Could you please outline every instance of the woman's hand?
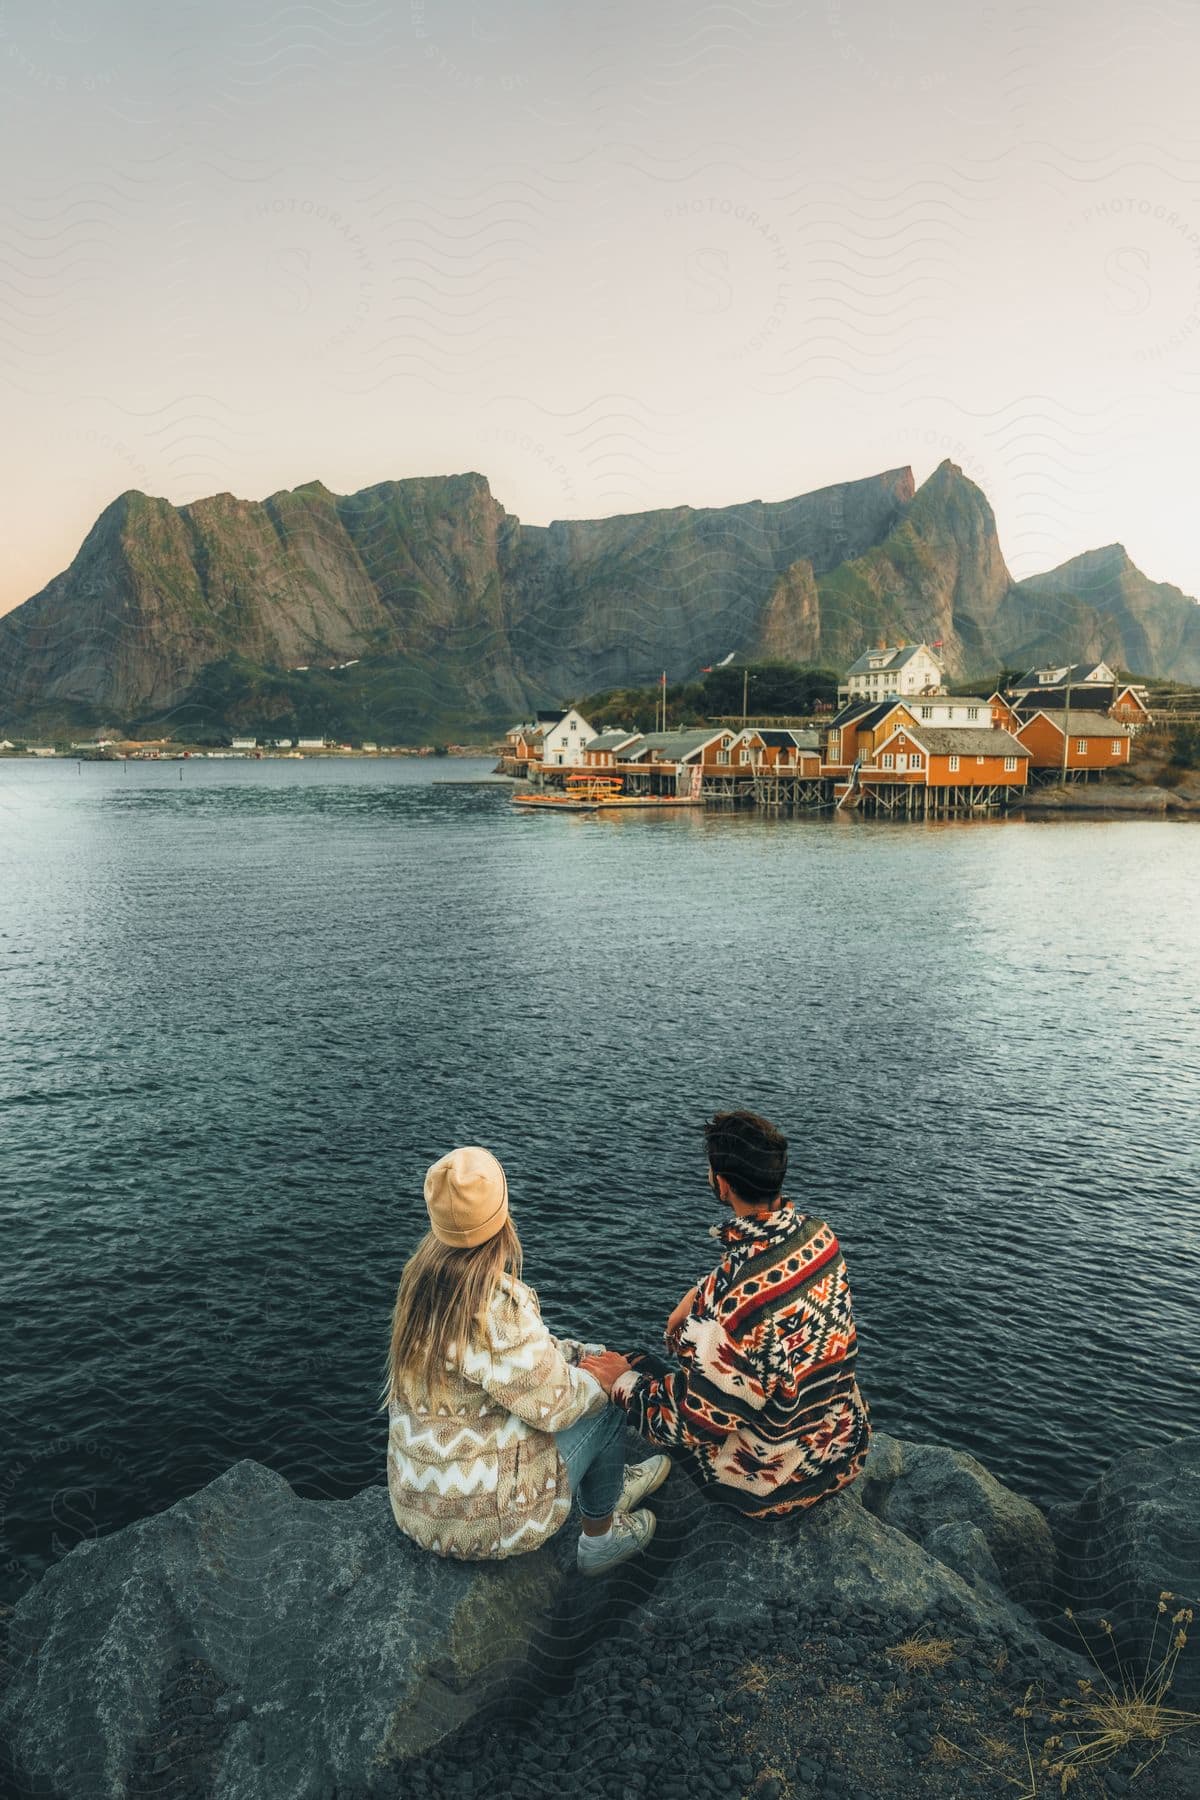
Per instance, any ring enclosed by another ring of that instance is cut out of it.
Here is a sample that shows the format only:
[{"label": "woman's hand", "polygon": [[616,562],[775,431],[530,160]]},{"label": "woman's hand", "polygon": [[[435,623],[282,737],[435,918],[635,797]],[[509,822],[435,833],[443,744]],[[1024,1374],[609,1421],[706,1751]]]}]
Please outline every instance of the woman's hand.
[{"label": "woman's hand", "polygon": [[675,1334],[681,1327],[689,1314],[698,1289],[694,1285],[682,1298],[667,1320],[665,1335],[667,1342],[671,1344]]},{"label": "woman's hand", "polygon": [[606,1395],[611,1394],[612,1387],[617,1379],[632,1366],[624,1356],[614,1350],[608,1350],[601,1354],[589,1356],[581,1360],[579,1367],[591,1375],[598,1381]]}]

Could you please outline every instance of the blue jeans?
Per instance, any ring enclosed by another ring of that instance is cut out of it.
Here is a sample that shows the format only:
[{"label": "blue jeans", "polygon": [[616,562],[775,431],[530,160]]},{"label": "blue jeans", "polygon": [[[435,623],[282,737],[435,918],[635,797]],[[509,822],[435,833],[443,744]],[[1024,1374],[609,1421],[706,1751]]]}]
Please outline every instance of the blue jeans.
[{"label": "blue jeans", "polygon": [[578,1498],[581,1513],[588,1519],[603,1519],[614,1510],[623,1483],[626,1419],[623,1410],[610,1402],[601,1412],[585,1416],[555,1435],[556,1446],[566,1465],[572,1495]]}]

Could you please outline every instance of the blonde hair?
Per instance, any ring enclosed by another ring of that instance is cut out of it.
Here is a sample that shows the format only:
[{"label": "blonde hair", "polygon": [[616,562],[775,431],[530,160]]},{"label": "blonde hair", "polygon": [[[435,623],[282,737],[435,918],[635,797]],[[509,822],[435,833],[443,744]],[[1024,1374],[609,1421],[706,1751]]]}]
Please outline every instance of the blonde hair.
[{"label": "blonde hair", "polygon": [[429,1231],[403,1269],[394,1306],[381,1409],[395,1402],[435,1404],[446,1390],[446,1367],[457,1347],[491,1348],[485,1320],[506,1275],[521,1279],[522,1248],[515,1228],[507,1218],[499,1231],[480,1245],[468,1248],[448,1247]]}]

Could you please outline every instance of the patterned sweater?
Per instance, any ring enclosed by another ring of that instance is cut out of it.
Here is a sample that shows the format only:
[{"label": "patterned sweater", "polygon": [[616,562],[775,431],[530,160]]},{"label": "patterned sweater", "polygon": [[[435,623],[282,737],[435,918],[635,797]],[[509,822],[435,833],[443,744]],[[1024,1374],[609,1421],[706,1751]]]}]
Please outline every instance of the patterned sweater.
[{"label": "patterned sweater", "polygon": [[393,1402],[389,1408],[388,1485],[394,1519],[401,1530],[425,1548],[447,1557],[498,1560],[536,1548],[563,1525],[572,1504],[565,1466],[552,1435],[608,1403],[597,1381],[575,1366],[585,1347],[575,1341],[554,1339],[542,1322],[535,1295],[523,1284],[507,1276],[489,1314],[490,1346],[480,1342],[447,1363],[447,1396],[435,1407]]},{"label": "patterned sweater", "polygon": [[780,1515],[809,1505],[849,1484],[862,1470],[870,1438],[869,1416],[855,1379],[856,1337],[845,1265],[837,1239],[826,1222],[801,1214],[785,1199],[776,1210],[728,1220],[714,1231],[727,1250],[723,1261],[698,1285],[689,1314],[669,1342],[681,1366],[661,1377],[632,1370],[619,1376],[611,1395],[643,1436],[660,1445],[686,1447],[691,1468],[711,1496],[754,1516]]}]

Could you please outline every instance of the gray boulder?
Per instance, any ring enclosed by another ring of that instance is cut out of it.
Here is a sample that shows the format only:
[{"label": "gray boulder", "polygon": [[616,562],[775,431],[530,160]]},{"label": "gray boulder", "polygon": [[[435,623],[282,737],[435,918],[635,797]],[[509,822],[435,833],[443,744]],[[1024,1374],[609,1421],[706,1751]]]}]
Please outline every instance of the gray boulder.
[{"label": "gray boulder", "polygon": [[[801,1513],[777,1520],[747,1520],[706,1498],[678,1471],[654,1499],[660,1522],[655,1547],[661,1563],[629,1564],[628,1582],[643,1584],[642,1602],[651,1619],[663,1615],[685,1624],[690,1615],[730,1625],[751,1624],[771,1604],[815,1616],[833,1611],[877,1613],[908,1629],[952,1617],[960,1631],[985,1637],[1001,1636],[1041,1653],[1048,1648],[1031,1617],[1009,1599],[990,1576],[994,1566],[986,1538],[980,1528],[953,1525],[928,1530],[966,1566],[960,1570],[865,1505],[865,1480]],[[957,1538],[965,1530],[975,1533],[969,1547]]]},{"label": "gray boulder", "polygon": [[246,1460],[174,1507],[112,1536],[79,1544],[20,1602],[11,1619],[8,1681],[0,1712],[18,1763],[18,1787],[64,1800],[108,1800],[158,1788],[220,1800],[355,1800],[396,1791],[396,1765],[425,1751],[492,1701],[562,1686],[579,1654],[635,1613],[685,1634],[690,1617],[753,1624],[770,1612],[873,1611],[902,1627],[934,1620],[961,1635],[1000,1638],[1042,1659],[1050,1647],[999,1584],[1037,1559],[1036,1514],[966,1457],[877,1435],[866,1475],[847,1491],[784,1521],[747,1521],[706,1499],[680,1469],[652,1500],[660,1526],[648,1553],[602,1581],[584,1582],[574,1572],[574,1531],[568,1527],[539,1551],[501,1563],[454,1563],[420,1552],[397,1532],[382,1485],[341,1501],[305,1501],[275,1472]]},{"label": "gray boulder", "polygon": [[1046,1604],[1053,1592],[1055,1552],[1047,1517],[1031,1502],[1003,1485],[974,1457],[944,1446],[912,1444],[876,1431],[860,1487],[863,1504],[886,1523],[902,1531],[973,1584],[997,1585],[1022,1606]]},{"label": "gray boulder", "polygon": [[422,1553],[397,1532],[384,1486],[369,1487],[348,1501],[299,1499],[282,1476],[247,1459],[172,1508],[108,1537],[80,1543],[17,1606],[10,1622],[10,1678],[0,1709],[24,1786],[68,1800],[119,1800],[155,1775],[220,1800],[300,1800],[371,1792],[379,1766],[425,1749],[479,1708],[521,1664],[553,1606],[561,1572],[549,1548],[499,1563],[453,1563]]},{"label": "gray boulder", "polygon": [[[1074,1506],[1056,1509],[1052,1517],[1060,1554],[1060,1580],[1088,1641],[1103,1652],[1102,1618],[1113,1626],[1119,1651],[1139,1671],[1158,1659],[1178,1625],[1171,1625],[1172,1614],[1190,1607],[1200,1625],[1200,1436],[1190,1436],[1151,1451],[1134,1451],[1114,1462]],[[1175,1705],[1200,1705],[1200,1636],[1192,1625],[1191,1640],[1178,1660],[1174,1687]],[[1173,1596],[1159,1609],[1161,1593]]]}]

